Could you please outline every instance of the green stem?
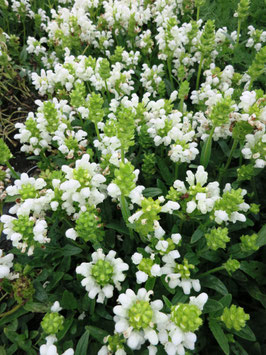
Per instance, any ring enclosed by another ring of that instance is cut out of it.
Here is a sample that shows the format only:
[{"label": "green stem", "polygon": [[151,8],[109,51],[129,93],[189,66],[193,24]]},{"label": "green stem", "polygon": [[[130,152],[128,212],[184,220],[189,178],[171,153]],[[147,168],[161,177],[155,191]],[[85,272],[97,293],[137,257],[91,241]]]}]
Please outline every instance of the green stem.
[{"label": "green stem", "polygon": [[237,36],[236,44],[237,46],[239,42],[239,38],[241,26],[241,20],[238,20]]},{"label": "green stem", "polygon": [[17,174],[9,162],[7,160],[6,165],[10,170],[11,171],[11,175],[14,177],[12,178],[20,179],[20,178],[19,174]]},{"label": "green stem", "polygon": [[179,166],[176,162],[175,167],[175,173],[174,171],[175,180],[179,179],[178,178],[178,168]]},{"label": "green stem", "polygon": [[238,140],[234,139],[233,144],[231,148],[231,150],[226,164],[225,167],[220,175],[219,179],[219,183],[221,183],[222,180],[224,175],[226,172],[231,162],[233,154],[238,144]]},{"label": "green stem", "polygon": [[94,123],[97,136],[98,140],[101,141],[101,139],[98,127],[96,122]]},{"label": "green stem", "polygon": [[197,11],[196,20],[197,22],[199,20],[200,8],[201,7],[197,7]]},{"label": "green stem", "polygon": [[11,310],[1,314],[0,317],[1,318],[2,318],[9,315],[13,313],[17,310],[23,306],[23,304],[19,304],[17,305],[11,309]]},{"label": "green stem", "polygon": [[121,146],[121,159],[124,164],[125,162],[125,153],[123,148]]},{"label": "green stem", "polygon": [[210,159],[211,153],[212,139],[213,133],[214,135],[215,126],[213,126],[211,130],[210,134],[205,145],[205,142],[201,153],[200,162],[200,164],[204,166],[205,170],[207,167]]},{"label": "green stem", "polygon": [[212,273],[214,273],[218,271],[220,271],[226,268],[223,266],[219,266],[221,267],[217,267],[206,272],[200,275],[199,278],[201,278]]},{"label": "green stem", "polygon": [[0,298],[0,302],[9,294],[7,293],[6,293]]},{"label": "green stem", "polygon": [[[128,208],[126,199],[124,195],[121,195],[120,200],[121,210],[123,218],[127,226],[128,222],[129,223],[128,219],[130,216],[128,212]],[[133,239],[134,239],[134,235],[132,230],[133,229],[129,228],[130,238]]]},{"label": "green stem", "polygon": [[184,98],[180,100],[179,107],[180,112],[184,113],[183,112]]},{"label": "green stem", "polygon": [[173,90],[174,88],[174,84],[172,76],[172,70],[171,66],[172,58],[168,57],[167,62],[168,72],[172,88]]},{"label": "green stem", "polygon": [[203,54],[201,54],[201,57],[198,69],[196,84],[196,90],[200,89],[199,88],[199,83],[201,72],[203,62],[204,56],[203,58]]},{"label": "green stem", "polygon": [[253,79],[251,79],[250,82],[248,89],[248,91],[250,91],[252,87],[253,83]]},{"label": "green stem", "polygon": [[107,84],[107,82],[105,79],[105,88],[106,90],[109,103],[111,102],[110,92],[109,92]]}]

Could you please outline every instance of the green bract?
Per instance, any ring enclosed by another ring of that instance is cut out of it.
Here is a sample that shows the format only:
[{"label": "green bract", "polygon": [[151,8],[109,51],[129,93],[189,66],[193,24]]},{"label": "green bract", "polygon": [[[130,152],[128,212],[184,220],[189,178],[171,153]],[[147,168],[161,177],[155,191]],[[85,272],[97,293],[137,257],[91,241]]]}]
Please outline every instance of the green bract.
[{"label": "green bract", "polygon": [[224,323],[228,329],[232,329],[232,328],[237,331],[239,331],[243,328],[245,327],[247,319],[248,321],[250,317],[250,316],[244,312],[243,308],[242,307],[238,307],[235,305],[233,305],[229,308],[225,308],[223,313],[221,317],[221,319]]},{"label": "green bract", "polygon": [[193,332],[197,330],[202,324],[203,321],[200,317],[201,313],[202,313],[198,307],[194,305],[186,304],[179,304],[171,307],[171,320],[185,332]]}]

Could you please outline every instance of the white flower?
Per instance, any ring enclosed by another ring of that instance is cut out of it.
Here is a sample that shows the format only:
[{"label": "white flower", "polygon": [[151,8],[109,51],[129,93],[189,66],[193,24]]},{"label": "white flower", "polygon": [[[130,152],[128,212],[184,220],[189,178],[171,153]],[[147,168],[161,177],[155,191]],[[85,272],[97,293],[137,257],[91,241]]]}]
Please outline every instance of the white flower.
[{"label": "white flower", "polygon": [[147,339],[151,345],[157,345],[159,340],[156,328],[158,325],[167,322],[168,316],[159,311],[163,308],[162,300],[157,300],[151,303],[149,300],[152,291],[147,291],[143,288],[141,288],[136,295],[130,288],[124,293],[119,295],[118,302],[122,305],[115,306],[113,310],[115,314],[114,320],[115,322],[115,329],[118,333],[122,333],[127,340],[127,344],[131,349],[136,350],[140,349],[141,346]]},{"label": "white flower", "polygon": [[[55,336],[51,335],[50,335],[45,338],[46,340],[46,344],[41,345],[40,350],[40,355],[59,355],[57,351],[57,347],[53,344],[56,342],[57,342],[57,338]],[[60,355],[74,355],[74,350],[71,348],[70,348],[63,353]]]},{"label": "white flower", "polygon": [[94,299],[98,294],[97,301],[99,303],[103,303],[105,298],[111,298],[113,295],[114,286],[119,290],[121,289],[120,283],[123,282],[126,276],[123,272],[128,270],[129,266],[123,262],[121,258],[115,258],[116,252],[112,250],[106,255],[103,253],[102,249],[99,249],[91,255],[93,261],[89,263],[83,263],[76,268],[76,272],[84,277],[81,283],[86,289],[88,293],[89,298]]}]

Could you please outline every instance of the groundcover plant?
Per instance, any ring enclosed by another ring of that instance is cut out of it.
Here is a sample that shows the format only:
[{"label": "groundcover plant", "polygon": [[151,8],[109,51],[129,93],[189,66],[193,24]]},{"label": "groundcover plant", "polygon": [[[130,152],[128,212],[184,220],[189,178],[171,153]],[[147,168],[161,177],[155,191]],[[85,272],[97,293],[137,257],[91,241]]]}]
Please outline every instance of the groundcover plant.
[{"label": "groundcover plant", "polygon": [[[254,1],[244,0],[230,2],[233,28],[218,27],[207,11],[215,2],[200,0],[60,0],[56,1],[0,0],[0,21],[1,105],[0,172],[1,240],[0,259],[0,354],[82,355],[165,354],[266,354],[265,244],[266,238],[264,199],[265,183],[263,172],[266,162],[266,97],[264,93],[266,53],[266,32],[248,21]],[[16,169],[19,149],[28,159],[24,168]],[[11,146],[17,140],[17,149]]]}]

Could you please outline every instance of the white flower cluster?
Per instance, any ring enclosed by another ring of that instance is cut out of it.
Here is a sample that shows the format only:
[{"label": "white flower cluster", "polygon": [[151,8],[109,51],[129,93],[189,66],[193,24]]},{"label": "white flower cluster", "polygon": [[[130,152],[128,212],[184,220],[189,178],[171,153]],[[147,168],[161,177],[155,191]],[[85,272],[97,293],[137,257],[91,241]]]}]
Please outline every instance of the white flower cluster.
[{"label": "white flower cluster", "polygon": [[97,301],[99,303],[104,303],[105,298],[109,298],[113,297],[114,288],[121,290],[121,286],[120,284],[124,281],[126,276],[123,272],[129,269],[128,264],[124,263],[121,258],[115,258],[116,252],[111,249],[107,255],[104,254],[102,249],[99,249],[91,255],[92,262],[88,263],[83,263],[76,268],[76,272],[84,277],[81,283],[86,289],[88,293],[89,298],[94,299],[98,294]]},{"label": "white flower cluster", "polygon": [[3,251],[4,250],[0,249],[0,279],[6,278],[10,280],[11,280],[18,277],[18,275],[10,271],[13,266],[13,263],[14,255],[11,253],[4,255]]}]

